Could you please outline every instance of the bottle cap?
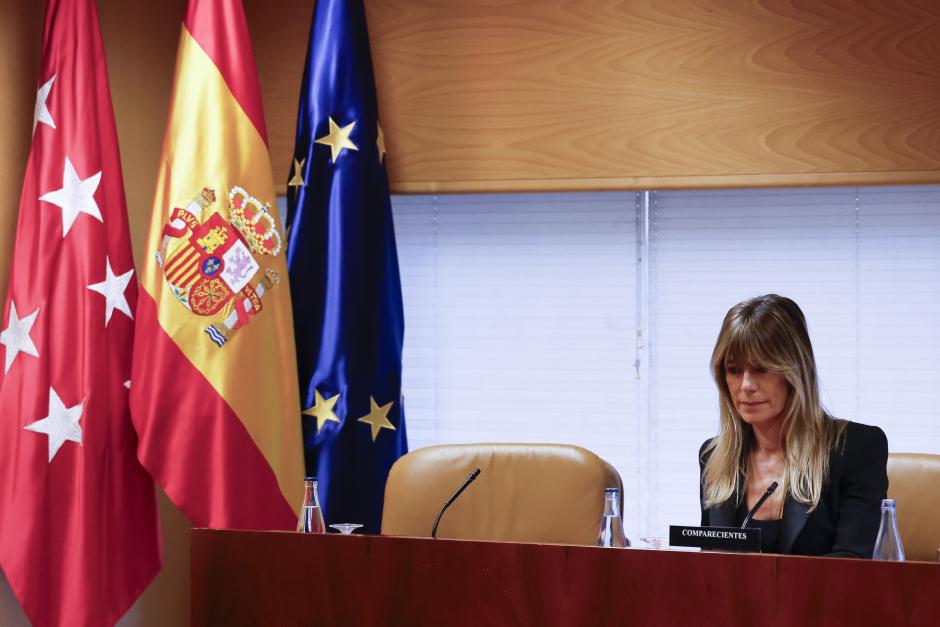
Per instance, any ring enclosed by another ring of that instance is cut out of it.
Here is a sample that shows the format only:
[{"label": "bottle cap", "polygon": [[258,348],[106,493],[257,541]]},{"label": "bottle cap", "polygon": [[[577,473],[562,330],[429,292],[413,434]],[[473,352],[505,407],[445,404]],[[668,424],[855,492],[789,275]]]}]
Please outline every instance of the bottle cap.
[{"label": "bottle cap", "polygon": [[884,509],[896,509],[896,503],[894,499],[883,499],[880,506]]},{"label": "bottle cap", "polygon": [[317,477],[315,476],[306,476],[305,479],[305,481],[317,481]]}]

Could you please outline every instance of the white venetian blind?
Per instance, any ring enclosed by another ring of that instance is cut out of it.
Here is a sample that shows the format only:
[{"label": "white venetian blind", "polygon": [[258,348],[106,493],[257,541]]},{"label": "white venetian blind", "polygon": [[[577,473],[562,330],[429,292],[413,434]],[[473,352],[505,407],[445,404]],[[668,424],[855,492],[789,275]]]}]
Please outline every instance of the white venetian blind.
[{"label": "white venetian blind", "polygon": [[881,426],[888,436],[890,451],[940,453],[940,187],[863,188],[859,194],[859,235],[858,350],[859,358],[857,389],[860,420]]},{"label": "white venetian blind", "polygon": [[395,196],[393,202],[406,320],[403,382],[410,449],[438,443],[501,442],[558,442],[584,446],[616,466],[624,480],[626,525],[639,525],[641,443],[638,386],[634,368],[636,323],[636,195],[632,193],[431,196]]}]

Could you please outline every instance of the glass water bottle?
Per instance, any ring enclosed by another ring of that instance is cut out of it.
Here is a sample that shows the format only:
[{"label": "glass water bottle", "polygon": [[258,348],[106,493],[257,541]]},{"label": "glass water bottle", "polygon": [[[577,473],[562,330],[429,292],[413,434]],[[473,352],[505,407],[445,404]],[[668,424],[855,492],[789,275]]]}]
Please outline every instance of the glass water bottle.
[{"label": "glass water bottle", "polygon": [[894,499],[883,499],[881,505],[881,521],[873,553],[873,560],[905,561],[905,556],[903,546],[898,529],[896,513],[896,504]]},{"label": "glass water bottle", "polygon": [[301,508],[298,522],[297,531],[304,533],[316,533],[321,534],[326,533],[326,528],[323,516],[321,510],[318,495],[318,482],[316,477],[306,477],[305,481],[304,500]]},{"label": "glass water bottle", "polygon": [[625,537],[620,510],[620,493],[618,488],[606,488],[605,495],[604,511],[601,518],[596,544],[601,547],[621,547],[630,546],[630,541]]}]

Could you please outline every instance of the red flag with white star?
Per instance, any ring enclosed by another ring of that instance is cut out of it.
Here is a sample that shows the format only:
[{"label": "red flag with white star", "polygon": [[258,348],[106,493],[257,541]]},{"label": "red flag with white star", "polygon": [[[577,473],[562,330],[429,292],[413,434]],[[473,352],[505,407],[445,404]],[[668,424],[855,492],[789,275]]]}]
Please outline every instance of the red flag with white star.
[{"label": "red flag with white star", "polygon": [[95,0],[48,0],[32,144],[24,180],[0,342],[0,565],[34,627],[53,625],[112,625],[123,615],[160,569],[160,545],[153,480],[137,461],[137,437],[129,417],[128,398],[137,292],[117,140]]}]

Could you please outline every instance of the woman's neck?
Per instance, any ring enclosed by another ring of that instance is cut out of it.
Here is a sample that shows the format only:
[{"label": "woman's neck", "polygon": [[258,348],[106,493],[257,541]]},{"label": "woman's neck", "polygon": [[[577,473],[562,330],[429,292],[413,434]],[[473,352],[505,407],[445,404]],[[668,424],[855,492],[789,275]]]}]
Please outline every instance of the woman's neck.
[{"label": "woman's neck", "polygon": [[754,440],[753,452],[761,457],[774,456],[781,454],[783,449],[782,432],[782,421],[776,421],[772,424],[768,425],[752,425]]}]

